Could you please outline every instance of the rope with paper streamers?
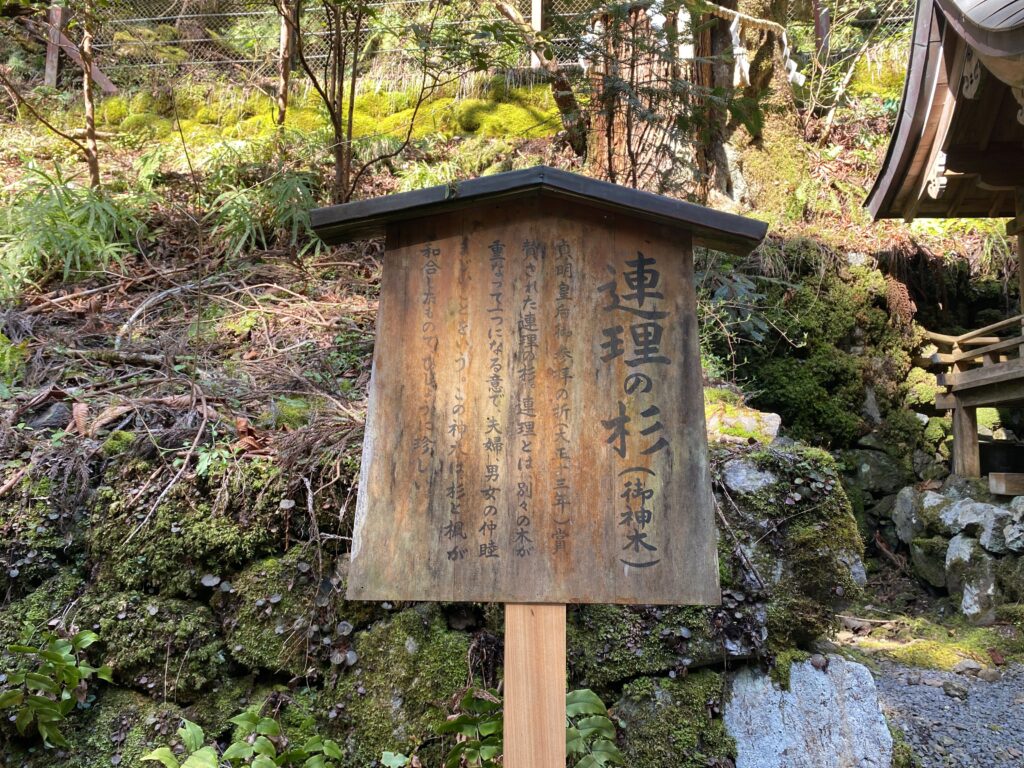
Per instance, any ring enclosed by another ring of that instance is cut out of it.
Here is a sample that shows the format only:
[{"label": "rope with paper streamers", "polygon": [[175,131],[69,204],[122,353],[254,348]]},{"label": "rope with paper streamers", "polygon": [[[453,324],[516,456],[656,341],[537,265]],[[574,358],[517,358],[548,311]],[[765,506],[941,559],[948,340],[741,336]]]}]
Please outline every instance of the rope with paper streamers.
[{"label": "rope with paper streamers", "polygon": [[790,56],[790,49],[785,27],[773,21],[762,19],[712,3],[705,2],[700,9],[731,23],[729,24],[735,64],[734,75],[734,87],[746,86],[750,84],[750,65],[748,52],[742,40],[741,34],[743,27],[772,32],[780,36],[784,66],[789,82],[799,87],[805,83],[806,77],[797,70],[797,64]]}]

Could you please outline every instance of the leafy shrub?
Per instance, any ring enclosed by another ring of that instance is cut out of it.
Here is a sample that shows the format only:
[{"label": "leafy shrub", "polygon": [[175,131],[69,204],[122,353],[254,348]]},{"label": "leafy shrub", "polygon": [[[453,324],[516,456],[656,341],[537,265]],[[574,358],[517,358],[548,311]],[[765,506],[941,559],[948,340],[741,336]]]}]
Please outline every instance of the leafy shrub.
[{"label": "leafy shrub", "polygon": [[[495,690],[470,690],[462,698],[459,706],[460,712],[437,729],[440,734],[455,735],[458,740],[445,761],[445,768],[497,768],[502,765],[503,743],[503,721],[502,702]],[[596,694],[587,688],[568,692],[566,699],[566,750],[570,765],[576,768],[601,768],[608,765],[624,765],[624,759],[615,744],[615,726],[608,716],[607,708]],[[400,753],[383,752],[380,762],[386,768],[404,768],[414,763],[412,758]]]},{"label": "leafy shrub", "polygon": [[24,737],[34,724],[46,747],[67,747],[68,743],[60,731],[60,726],[75,707],[88,701],[88,682],[94,677],[112,683],[112,670],[107,666],[96,668],[84,662],[84,651],[99,639],[96,633],[86,630],[67,637],[48,632],[43,634],[41,646],[29,646],[35,629],[29,624],[22,636],[22,644],[10,645],[7,651],[28,661],[28,669],[22,668],[10,671],[5,675],[4,686],[0,691],[0,709],[15,709],[14,721],[17,731]]},{"label": "leafy shrub", "polygon": [[213,236],[228,254],[237,255],[247,250],[259,248],[286,247],[295,251],[299,257],[320,244],[311,231],[309,212],[316,204],[316,181],[312,174],[294,171],[282,171],[252,186],[230,185],[213,200],[208,220],[213,226]]},{"label": "leafy shrub", "polygon": [[50,174],[30,165],[26,169],[27,181],[13,193],[0,210],[0,296],[11,296],[33,283],[42,283],[59,275],[67,281],[73,274],[106,268],[112,263],[120,261],[132,251],[131,242],[146,233],[146,226],[139,214],[142,200],[135,196],[117,196],[75,185],[65,179],[59,169]]},{"label": "leafy shrub", "polygon": [[268,717],[261,717],[253,712],[245,712],[229,720],[236,726],[232,743],[219,753],[216,745],[207,745],[203,728],[186,719],[177,732],[184,755],[184,762],[179,761],[179,756],[168,746],[158,748],[143,757],[143,761],[158,762],[166,768],[215,768],[219,766],[265,768],[334,768],[343,757],[340,746],[334,741],[313,735],[300,745],[289,742],[278,720]]}]

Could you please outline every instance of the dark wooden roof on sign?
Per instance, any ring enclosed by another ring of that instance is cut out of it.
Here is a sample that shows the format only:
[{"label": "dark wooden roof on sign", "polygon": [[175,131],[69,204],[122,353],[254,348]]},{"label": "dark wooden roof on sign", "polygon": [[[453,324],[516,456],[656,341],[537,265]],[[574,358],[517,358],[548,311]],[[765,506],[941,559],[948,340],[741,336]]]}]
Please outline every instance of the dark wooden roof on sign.
[{"label": "dark wooden roof on sign", "polygon": [[683,201],[632,189],[544,166],[498,174],[469,181],[316,209],[310,213],[313,230],[329,245],[364,237],[380,236],[389,222],[427,217],[439,212],[481,203],[533,194],[580,203],[599,212],[618,212],[633,218],[679,227],[692,233],[694,243],[712,249],[743,255],[754,249],[766,235],[767,223],[707,208]]},{"label": "dark wooden roof on sign", "polygon": [[918,0],[907,79],[894,131],[882,168],[865,203],[875,218],[962,217],[1011,217],[1015,215],[1014,189],[1024,181],[1024,125],[1020,121],[1023,109],[1010,86],[1024,84],[1024,0]]}]

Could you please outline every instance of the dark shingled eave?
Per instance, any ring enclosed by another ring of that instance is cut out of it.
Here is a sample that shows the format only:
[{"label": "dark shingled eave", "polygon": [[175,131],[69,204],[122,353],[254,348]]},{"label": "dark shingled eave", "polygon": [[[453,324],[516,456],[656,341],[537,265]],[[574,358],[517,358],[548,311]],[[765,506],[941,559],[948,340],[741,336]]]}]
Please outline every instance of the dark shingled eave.
[{"label": "dark shingled eave", "polygon": [[[881,169],[864,203],[875,220],[886,218],[899,218],[903,216],[902,210],[893,210],[892,204],[903,183],[906,170],[916,152],[922,126],[927,116],[937,72],[940,44],[933,44],[930,39],[934,15],[934,0],[918,0],[913,30],[911,55],[903,92],[894,128]],[[944,17],[939,19],[940,24],[944,21]]]},{"label": "dark shingled eave", "polygon": [[991,19],[989,24],[976,19],[978,2],[966,2],[962,0],[933,0],[943,13],[949,23],[970,46],[984,55],[996,57],[1010,57],[1024,54],[1024,3],[1017,1],[1000,4],[1005,16]]},{"label": "dark shingled eave", "polygon": [[[986,26],[970,16],[970,10],[979,3],[966,0],[917,0],[910,60],[904,90],[892,136],[881,169],[865,202],[874,219],[902,218],[905,212],[892,206],[904,185],[918,181],[906,178],[907,170],[917,152],[922,127],[929,114],[942,55],[942,42],[931,39],[933,25],[937,25],[940,38],[954,33],[981,54],[998,58],[1024,57],[1024,20],[1017,11],[1001,23]],[[1024,12],[1024,2],[1005,3],[1004,9],[1014,4],[1022,6],[1019,12]]]},{"label": "dark shingled eave", "polygon": [[632,189],[544,166],[498,174],[458,183],[316,209],[310,213],[312,228],[325,243],[332,244],[382,235],[388,223],[425,217],[466,206],[534,193],[579,203],[610,212],[617,212],[636,218],[691,231],[696,245],[740,255],[747,255],[762,241],[768,231],[766,223],[662,196]]}]

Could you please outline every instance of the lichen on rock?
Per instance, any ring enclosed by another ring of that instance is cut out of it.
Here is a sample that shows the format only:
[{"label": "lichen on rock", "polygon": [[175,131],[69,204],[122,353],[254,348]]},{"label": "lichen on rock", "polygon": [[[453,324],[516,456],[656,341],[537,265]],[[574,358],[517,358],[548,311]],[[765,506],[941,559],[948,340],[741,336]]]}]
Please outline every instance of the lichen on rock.
[{"label": "lichen on rock", "polygon": [[672,679],[640,678],[625,685],[621,697],[611,709],[621,726],[622,750],[628,766],[677,766],[681,768],[704,768],[735,756],[735,745],[721,718],[721,711],[726,694],[724,675],[708,670]]}]

